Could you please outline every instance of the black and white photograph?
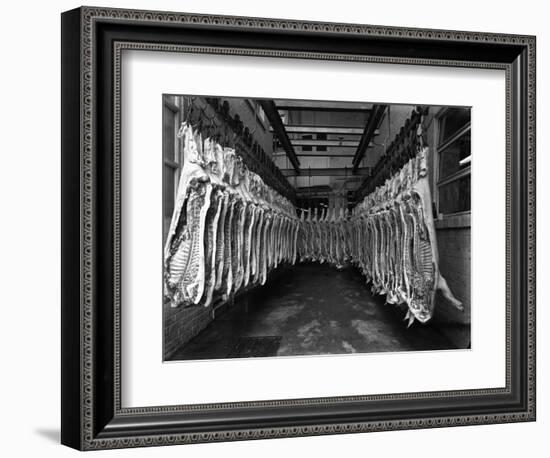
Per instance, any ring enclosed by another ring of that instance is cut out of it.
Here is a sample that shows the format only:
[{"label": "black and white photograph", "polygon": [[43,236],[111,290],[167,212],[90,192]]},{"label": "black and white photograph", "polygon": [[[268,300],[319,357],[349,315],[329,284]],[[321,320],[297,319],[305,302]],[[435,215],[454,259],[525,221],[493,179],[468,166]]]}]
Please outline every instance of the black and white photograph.
[{"label": "black and white photograph", "polygon": [[188,94],[163,94],[162,99],[162,158],[163,176],[162,229],[163,292],[158,304],[163,314],[163,361],[173,361],[431,351],[467,350],[473,347],[470,334],[471,218],[471,106],[410,105],[369,102],[253,98]]},{"label": "black and white photograph", "polygon": [[[61,13],[61,161],[51,161],[61,179],[61,351],[61,443],[77,451],[182,445],[219,452],[226,442],[337,435],[330,450],[328,438],[282,440],[264,450],[274,456],[295,455],[316,442],[329,457],[348,447],[380,454],[427,454],[426,437],[434,450],[471,456],[491,433],[501,452],[519,455],[542,429],[532,424],[537,420],[536,251],[536,200],[537,38],[532,23],[495,25],[493,12],[480,5],[441,16],[432,15],[441,5],[382,5],[388,14],[377,17],[376,8],[337,4],[332,15],[323,13],[324,3],[301,18],[296,1],[283,15],[280,4],[255,4],[224,15],[199,3],[191,10],[83,6]],[[18,227],[41,234],[34,221],[44,222],[40,183],[26,180],[23,187],[35,205],[26,205]],[[29,285],[31,268],[44,259],[33,251],[44,243],[28,236],[22,245],[34,252],[11,269]],[[39,347],[13,354],[39,356],[26,363],[36,376],[45,362],[37,351],[47,342],[43,338]],[[370,433],[368,442],[343,444],[354,433]],[[232,450],[258,454],[250,443]],[[28,320],[8,320],[18,332]],[[473,22],[454,21],[462,12]],[[394,430],[395,438],[379,433]]]}]

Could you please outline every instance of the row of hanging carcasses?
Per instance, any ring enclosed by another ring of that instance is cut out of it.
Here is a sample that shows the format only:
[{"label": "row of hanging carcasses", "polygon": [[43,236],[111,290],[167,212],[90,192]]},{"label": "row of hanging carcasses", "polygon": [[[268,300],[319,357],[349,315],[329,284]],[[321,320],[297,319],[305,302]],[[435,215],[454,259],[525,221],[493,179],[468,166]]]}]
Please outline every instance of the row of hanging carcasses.
[{"label": "row of hanging carcasses", "polygon": [[164,250],[164,300],[174,307],[198,304],[208,306],[218,299],[223,300],[247,287],[266,283],[267,273],[283,262],[294,263],[297,258],[297,241],[299,225],[294,206],[288,200],[266,185],[258,175],[248,170],[242,160],[233,149],[225,148],[210,139],[202,140],[189,124],[182,124],[178,135],[183,138],[185,160],[179,182],[175,206]]},{"label": "row of hanging carcasses", "polygon": [[433,316],[436,290],[440,290],[453,306],[462,311],[462,305],[453,295],[439,270],[437,243],[431,205],[431,197],[427,174],[426,147],[382,186],[366,197],[350,212],[346,209],[326,209],[318,215],[316,210],[303,212],[300,219],[299,256],[302,261],[327,262],[339,267],[349,264],[356,265],[371,285],[372,292],[386,295],[386,302],[392,304],[406,304],[408,309],[405,317],[410,325],[415,319],[425,324]]},{"label": "row of hanging carcasses", "polygon": [[372,292],[386,295],[387,303],[407,305],[409,325],[416,319],[424,323],[432,317],[436,290],[440,289],[453,305],[461,310],[461,303],[453,296],[439,271],[437,244],[431,206],[430,188],[427,180],[426,149],[422,150],[393,177],[367,197],[350,212],[346,209],[332,209],[303,211],[299,220],[292,203],[267,186],[257,174],[249,171],[233,149],[224,148],[209,139],[203,140],[185,123],[179,131],[184,140],[185,160],[180,179],[175,207],[165,246],[164,261],[164,299],[173,306],[200,304],[208,306],[218,298],[224,299],[249,286],[265,284],[268,272],[284,262],[294,264],[298,258],[303,262],[328,262],[339,268],[351,263],[357,266],[372,286]]},{"label": "row of hanging carcasses", "polygon": [[350,213],[348,209],[340,208],[325,208],[320,211],[316,208],[302,209],[300,217],[300,230],[298,244],[299,259],[303,262],[311,262],[330,263],[340,268],[350,261],[352,256],[352,248],[350,236],[350,231],[351,227],[348,223]]}]

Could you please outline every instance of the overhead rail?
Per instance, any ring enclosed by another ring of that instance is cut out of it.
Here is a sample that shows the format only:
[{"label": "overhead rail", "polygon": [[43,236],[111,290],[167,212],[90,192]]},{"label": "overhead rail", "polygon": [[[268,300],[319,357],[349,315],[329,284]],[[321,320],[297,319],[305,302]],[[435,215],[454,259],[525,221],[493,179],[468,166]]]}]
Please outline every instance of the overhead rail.
[{"label": "overhead rail", "polygon": [[388,105],[374,105],[370,116],[358,145],[355,155],[352,162],[354,170],[357,170],[364,156],[367,149],[371,144],[377,129],[383,117]]},{"label": "overhead rail", "polygon": [[[310,168],[303,170],[303,176],[313,176],[340,177],[349,177],[368,176],[371,169],[368,167],[358,169],[354,172],[351,168],[347,168]],[[296,176],[295,170],[291,169],[281,169],[283,175],[287,177]]]},{"label": "overhead rail", "polygon": [[422,124],[423,118],[428,112],[428,107],[422,106],[417,106],[413,111],[388,148],[385,154],[381,156],[376,165],[372,168],[372,172],[370,176],[366,178],[356,191],[356,201],[360,202],[363,198],[385,182],[385,180],[401,169],[408,160],[415,156],[421,140],[426,145],[425,131],[421,130],[421,135],[419,135],[419,128]]},{"label": "overhead rail", "polygon": [[223,145],[233,147],[243,159],[248,168],[262,177],[266,184],[295,203],[295,193],[294,189],[272,159],[254,139],[254,130],[244,124],[238,114],[231,115],[228,101],[218,98],[184,97],[184,118],[196,126],[204,135],[215,138]]},{"label": "overhead rail", "polygon": [[285,129],[285,127],[280,116],[277,108],[273,100],[262,99],[258,99],[256,103],[259,103],[268,119],[278,140],[281,144],[287,155],[297,175],[300,173],[300,163],[297,157],[292,144]]}]

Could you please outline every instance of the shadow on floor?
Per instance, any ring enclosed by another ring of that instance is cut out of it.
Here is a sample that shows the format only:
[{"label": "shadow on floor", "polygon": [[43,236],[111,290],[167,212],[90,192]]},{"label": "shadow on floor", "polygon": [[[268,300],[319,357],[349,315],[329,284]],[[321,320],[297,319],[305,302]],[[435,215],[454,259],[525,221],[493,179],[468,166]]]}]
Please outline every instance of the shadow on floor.
[{"label": "shadow on floor", "polygon": [[[222,313],[197,336],[175,352],[170,360],[215,359],[233,357],[309,355],[436,350],[467,348],[469,344],[469,326],[445,325],[441,323],[429,323],[425,325],[415,322],[408,330],[404,321],[405,310],[395,306],[384,304],[386,296],[373,296],[363,277],[354,267],[338,270],[328,265],[309,263],[283,268],[264,285],[239,298],[232,307]],[[453,341],[465,342],[462,346],[457,346],[448,338],[449,332],[461,333],[461,339]],[[248,338],[250,349],[243,342],[243,338]],[[442,326],[452,326],[446,329],[442,333]]]},{"label": "shadow on floor", "polygon": [[57,429],[49,429],[43,428],[45,429],[36,429],[35,432],[38,435],[43,437],[49,441],[51,442],[60,443],[60,431]]}]

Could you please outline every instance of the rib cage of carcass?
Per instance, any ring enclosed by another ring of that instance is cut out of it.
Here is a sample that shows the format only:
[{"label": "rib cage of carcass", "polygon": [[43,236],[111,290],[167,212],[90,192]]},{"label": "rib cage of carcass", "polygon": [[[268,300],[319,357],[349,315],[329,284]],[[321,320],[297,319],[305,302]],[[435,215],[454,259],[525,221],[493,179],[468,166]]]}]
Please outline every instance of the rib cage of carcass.
[{"label": "rib cage of carcass", "polygon": [[294,206],[288,200],[266,185],[258,175],[250,171],[233,149],[223,147],[211,139],[202,140],[189,124],[182,124],[178,135],[183,138],[185,159],[179,182],[175,206],[164,250],[164,298],[173,307],[201,304],[208,307],[217,298],[226,299],[244,288],[264,284],[269,272],[283,262],[295,263],[297,256],[298,221]]},{"label": "rib cage of carcass", "polygon": [[436,290],[440,290],[455,308],[463,310],[462,304],[453,295],[446,281],[439,271],[439,262],[437,241],[432,211],[430,189],[427,174],[427,148],[423,148],[395,175],[366,197],[354,209],[348,223],[351,228],[352,259],[372,285],[373,292],[386,295],[386,302],[393,304],[405,303],[408,307],[406,318],[410,325],[415,319],[423,323],[427,322],[433,316]]}]

